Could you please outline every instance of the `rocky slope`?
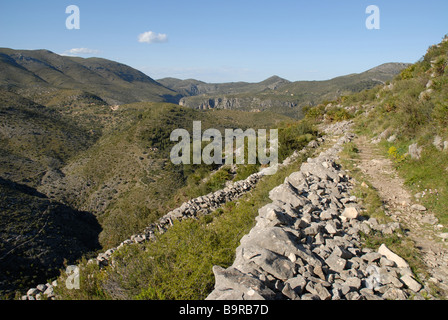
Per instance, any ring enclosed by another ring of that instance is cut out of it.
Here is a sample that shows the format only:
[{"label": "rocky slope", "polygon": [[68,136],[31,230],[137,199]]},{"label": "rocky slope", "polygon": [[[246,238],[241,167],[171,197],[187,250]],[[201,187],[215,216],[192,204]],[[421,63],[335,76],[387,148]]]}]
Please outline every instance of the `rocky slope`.
[{"label": "rocky slope", "polygon": [[0,67],[2,71],[0,75],[0,89],[5,89],[14,92],[32,100],[43,94],[47,94],[51,91],[71,89],[78,90],[95,95],[110,104],[121,104],[142,101],[159,101],[178,102],[178,94],[160,84],[141,72],[121,63],[99,58],[84,58],[61,56],[47,50],[16,50],[5,48],[0,48]]},{"label": "rocky slope", "polygon": [[[87,264],[96,263],[100,268],[112,265],[114,265],[114,261],[113,254],[118,250],[126,246],[133,245],[155,240],[154,234],[166,232],[173,224],[175,220],[195,219],[199,216],[209,214],[213,211],[221,207],[228,202],[235,201],[253,189],[261,178],[266,175],[268,168],[264,168],[244,179],[230,184],[223,189],[189,200],[166,214],[150,225],[145,228],[142,233],[133,234],[127,239],[121,242],[118,246],[110,248],[96,255],[96,257],[89,260]],[[26,295],[22,296],[22,300],[29,300],[56,299],[53,288],[59,284],[55,279],[52,283],[40,284],[26,291]],[[278,165],[279,168],[286,166],[296,159],[300,153],[305,153],[309,150],[318,146],[317,141],[312,141],[305,148],[298,152],[295,152]]]},{"label": "rocky slope", "polygon": [[[411,296],[422,297],[426,290],[415,278],[407,262],[390,250],[383,244],[377,252],[362,247],[359,231],[368,234],[372,232],[390,235],[400,228],[400,223],[379,224],[374,218],[364,219],[359,215],[361,210],[356,197],[349,195],[354,180],[334,162],[344,143],[352,140],[353,134],[345,132],[352,123],[346,122],[337,124],[328,129],[332,132],[345,133],[333,146],[302,165],[300,170],[286,178],[284,183],[271,190],[269,196],[272,202],[260,209],[257,223],[250,233],[242,238],[233,265],[226,269],[217,266],[213,268],[216,282],[214,291],[206,299],[238,299],[251,300],[270,299],[337,300],[341,299],[356,300],[406,299]],[[209,213],[228,201],[234,200],[253,188],[263,175],[262,171],[221,190],[189,201],[167,214],[140,234],[133,235],[118,246],[100,254],[89,262],[103,266],[114,265],[113,253],[124,246],[133,245],[152,240],[154,232],[165,232],[175,219],[182,220]],[[38,299],[55,298],[53,288],[57,283],[47,284],[30,289],[22,299]],[[300,153],[296,152],[280,165],[287,165]],[[307,148],[317,147],[319,143],[313,140]]]},{"label": "rocky slope", "polygon": [[216,282],[214,291],[206,299],[240,299],[247,300],[272,299],[313,300],[337,300],[341,299],[354,300],[406,299],[411,295],[422,296],[417,293],[423,288],[415,279],[408,264],[383,244],[377,252],[362,248],[358,230],[368,234],[372,229],[389,235],[401,226],[397,223],[379,225],[375,219],[364,220],[360,217],[356,199],[349,194],[352,184],[351,178],[340,168],[334,162],[344,142],[350,141],[354,136],[348,132],[332,147],[301,166],[300,170],[287,177],[284,183],[270,192],[270,198],[273,202],[260,209],[256,225],[249,234],[243,237],[240,245],[237,249],[234,264],[226,270],[216,265],[214,271]]},{"label": "rocky slope", "polygon": [[409,65],[404,63],[387,63],[358,74],[347,75],[324,81],[301,81],[291,82],[275,76],[258,83],[251,84],[245,83],[211,84],[199,83],[193,80],[164,79],[159,80],[170,88],[186,96],[179,100],[180,105],[196,109],[212,109],[216,108],[235,109],[257,112],[261,110],[272,110],[276,112],[297,118],[301,118],[301,106],[314,105],[324,100],[331,100],[341,96],[371,88],[390,80]]},{"label": "rocky slope", "polygon": [[281,99],[270,98],[264,99],[260,97],[241,97],[224,96],[220,97],[210,98],[195,97],[195,99],[185,98],[180,99],[179,104],[182,106],[191,107],[202,110],[209,109],[236,109],[253,111],[257,112],[267,110],[271,108],[279,109],[286,108],[292,108],[297,107],[298,103],[294,100],[284,101]]}]

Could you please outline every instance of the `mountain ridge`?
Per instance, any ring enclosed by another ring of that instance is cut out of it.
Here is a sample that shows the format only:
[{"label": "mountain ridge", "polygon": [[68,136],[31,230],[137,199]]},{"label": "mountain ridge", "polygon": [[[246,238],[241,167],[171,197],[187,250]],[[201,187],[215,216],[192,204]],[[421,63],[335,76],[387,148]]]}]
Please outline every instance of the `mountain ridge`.
[{"label": "mountain ridge", "polygon": [[[203,179],[215,168],[201,167],[173,168],[167,156],[169,132],[178,127],[190,128],[193,120],[201,119],[204,128],[261,128],[278,127],[279,121],[294,122],[287,114],[301,119],[301,105],[295,100],[306,93],[294,90],[294,83],[275,75],[258,83],[236,82],[223,85],[206,83],[196,80],[188,80],[182,85],[195,85],[210,92],[228,92],[216,101],[237,110],[213,110],[201,112],[162,101],[181,99],[182,94],[166,87],[161,83],[128,66],[101,58],[84,58],[60,56],[47,50],[28,50],[0,49],[0,143],[0,177],[6,182],[0,186],[9,193],[0,202],[5,207],[0,213],[10,218],[2,234],[5,243],[23,233],[17,244],[30,238],[41,230],[42,223],[23,227],[23,221],[37,217],[47,218],[47,202],[54,203],[49,217],[60,212],[69,212],[75,219],[80,211],[92,218],[87,224],[93,226],[86,238],[94,238],[101,247],[112,245],[139,227],[149,223],[177,201],[181,199],[200,183],[199,190],[203,190]],[[27,259],[20,262],[24,269],[14,270],[14,262],[1,264],[20,280],[20,272],[28,272]],[[52,220],[59,233],[70,234],[56,218]],[[53,258],[50,249],[47,261],[39,262],[43,277],[48,260]],[[9,286],[8,279],[0,279],[0,291]],[[291,133],[286,143],[293,144],[298,140]],[[44,239],[39,248],[54,245]],[[18,250],[14,254],[27,255],[26,251]],[[79,241],[67,235],[67,241]],[[27,204],[33,204],[32,209],[27,209]],[[204,98],[200,95],[186,98]],[[322,97],[316,94],[316,102]],[[31,190],[32,195],[22,191]],[[79,252],[87,250],[80,246]],[[24,285],[18,281],[14,286]],[[46,198],[38,198],[39,193]]]},{"label": "mountain ridge", "polygon": [[272,76],[258,83],[237,82],[208,84],[198,80],[183,80],[172,78],[159,79],[158,81],[169,88],[185,96],[178,101],[180,105],[196,109],[212,109],[216,108],[229,109],[239,109],[258,112],[265,110],[273,110],[278,113],[297,118],[301,117],[300,109],[304,106],[312,106],[324,100],[332,100],[343,95],[346,95],[375,87],[393,79],[397,74],[410,65],[406,63],[385,63],[363,72],[341,76],[327,80],[305,81],[290,81],[277,76]]},{"label": "mountain ridge", "polygon": [[0,66],[2,70],[0,77],[0,88],[11,90],[19,92],[26,98],[32,97],[38,90],[53,89],[70,89],[81,90],[98,96],[109,104],[120,104],[145,101],[164,102],[174,102],[178,100],[178,94],[162,85],[142,72],[124,64],[101,58],[84,58],[59,55],[47,50],[17,50],[6,48],[0,48]]}]

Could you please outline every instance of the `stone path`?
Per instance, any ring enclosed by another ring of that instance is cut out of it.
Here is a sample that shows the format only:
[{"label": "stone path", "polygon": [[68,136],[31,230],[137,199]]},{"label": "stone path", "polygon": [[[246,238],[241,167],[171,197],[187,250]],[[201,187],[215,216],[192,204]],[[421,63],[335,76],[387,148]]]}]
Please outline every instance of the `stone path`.
[{"label": "stone path", "polygon": [[386,234],[391,234],[401,226],[397,221],[382,225],[372,218],[368,220],[360,216],[356,197],[349,194],[354,182],[339,165],[335,163],[343,144],[352,140],[353,136],[348,132],[331,147],[301,165],[300,170],[287,177],[284,183],[271,190],[269,196],[271,203],[259,209],[259,215],[256,219],[257,223],[251,231],[241,239],[233,265],[226,269],[214,265],[215,287],[207,300],[233,300],[237,299],[250,300],[270,299],[311,300],[388,300],[423,299],[428,292],[415,280],[414,275],[406,261],[388,249],[383,243],[377,251],[362,247],[359,230],[367,234],[374,230]]},{"label": "stone path", "polygon": [[[271,299],[334,300],[423,299],[429,291],[414,279],[414,275],[406,262],[383,245],[376,252],[362,247],[358,230],[368,234],[372,229],[389,235],[402,226],[409,230],[409,234],[421,252],[431,278],[426,280],[437,285],[442,298],[448,295],[448,251],[446,245],[437,239],[438,221],[432,214],[412,202],[412,198],[403,186],[403,182],[397,175],[390,160],[381,156],[370,142],[363,138],[357,138],[355,142],[360,152],[358,167],[367,175],[371,184],[379,191],[387,212],[395,222],[379,225],[375,219],[366,219],[358,214],[359,208],[356,197],[349,195],[354,182],[335,161],[344,144],[355,137],[350,132],[350,121],[331,126],[324,131],[329,134],[344,134],[334,145],[315,158],[303,163],[299,171],[286,178],[283,184],[271,190],[269,197],[273,202],[260,209],[257,224],[242,240],[233,265],[226,269],[217,266],[213,268],[216,280],[215,289],[207,299]],[[200,211],[214,207],[216,200],[201,197],[164,216],[157,227],[162,232],[170,225],[172,219],[183,219]],[[34,295],[52,288],[53,285],[32,289],[21,299],[35,299]],[[248,177],[250,184],[245,180],[237,186],[249,191],[260,177]],[[140,243],[150,237],[146,235],[135,235],[121,244]],[[98,265],[106,264],[112,249],[96,258]]]},{"label": "stone path", "polygon": [[427,268],[427,272],[432,276],[427,280],[440,288],[440,293],[442,297],[448,298],[448,245],[442,242],[439,236],[441,227],[438,223],[437,218],[423,207],[417,204],[413,198],[405,188],[403,179],[400,178],[394,168],[391,160],[381,155],[373,144],[363,137],[359,137],[354,141],[359,151],[360,160],[357,166],[368,178],[373,187],[378,191],[384,203],[385,211],[391,218],[399,223],[408,230],[407,234],[415,243],[421,254],[423,261]]}]

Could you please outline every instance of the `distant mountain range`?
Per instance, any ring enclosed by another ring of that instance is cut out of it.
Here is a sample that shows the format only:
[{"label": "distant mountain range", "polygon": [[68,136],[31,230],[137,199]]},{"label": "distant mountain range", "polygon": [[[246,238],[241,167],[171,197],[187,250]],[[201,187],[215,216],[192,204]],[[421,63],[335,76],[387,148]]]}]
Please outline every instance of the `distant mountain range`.
[{"label": "distant mountain range", "polygon": [[160,83],[166,87],[171,89],[185,96],[193,96],[205,94],[233,94],[250,92],[255,93],[268,89],[275,89],[283,85],[291,83],[290,81],[277,76],[273,76],[263,81],[258,83],[239,82],[221,83],[206,83],[198,80],[192,79],[183,80],[174,78],[165,78],[157,80]]},{"label": "distant mountain range", "polygon": [[[170,134],[176,128],[191,128],[193,121],[201,120],[203,129],[216,128],[222,131],[226,128],[268,128],[282,122],[301,117],[301,106],[308,103],[318,103],[327,98],[371,87],[389,80],[407,65],[403,64],[386,64],[363,73],[341,77],[327,81],[293,82],[274,76],[258,83],[243,82],[211,84],[195,80],[183,80],[167,78],[156,81],[139,71],[120,63],[104,59],[61,56],[46,50],[17,50],[0,48],[0,270],[0,295],[18,288],[24,288],[38,280],[44,281],[57,273],[64,260],[71,263],[80,257],[101,247],[108,247],[147,226],[183,197],[183,188],[193,181],[200,181],[216,168],[206,166],[177,168],[169,162]],[[228,109],[205,112],[193,109],[213,109]],[[165,102],[177,103],[191,108],[185,108]]]},{"label": "distant mountain range", "polygon": [[121,63],[99,58],[90,58],[86,59],[77,57],[61,56],[47,50],[16,50],[0,48],[0,88],[19,93],[24,97],[33,99],[34,96],[58,90],[76,90],[93,95],[111,105],[144,101],[165,102],[176,102],[179,98],[177,93],[163,86],[148,76],[139,71]]},{"label": "distant mountain range", "polygon": [[404,63],[387,63],[358,74],[351,74],[324,81],[301,81],[291,82],[278,76],[274,76],[258,83],[235,82],[233,83],[211,84],[191,79],[183,80],[172,78],[159,79],[158,82],[184,96],[180,101],[180,105],[198,109],[210,109],[214,108],[233,109],[240,109],[248,111],[257,111],[270,110],[297,118],[301,118],[301,107],[308,105],[315,105],[325,100],[332,100],[340,96],[350,94],[374,87],[391,80],[410,64]]},{"label": "distant mountain range", "polygon": [[22,103],[26,100],[42,105],[62,105],[75,100],[79,103],[93,104],[118,105],[136,102],[169,102],[196,109],[206,109],[217,108],[256,111],[268,110],[294,117],[300,117],[300,108],[305,105],[315,105],[326,99],[331,100],[339,96],[368,89],[390,80],[408,65],[404,63],[387,63],[359,74],[352,74],[324,81],[298,81],[294,82],[275,76],[257,83],[240,82],[222,83],[207,83],[192,79],[182,80],[174,78],[164,78],[156,81],[138,70],[120,63],[100,58],[86,58],[62,56],[47,50],[16,50],[0,47],[0,90],[10,103],[14,101]]},{"label": "distant mountain range", "polygon": [[299,94],[305,91],[318,92],[329,91],[333,90],[340,91],[360,91],[373,86],[389,81],[396,75],[409,65],[405,63],[386,63],[359,74],[351,74],[324,81],[298,81],[292,82],[277,76],[273,76],[263,81],[256,83],[241,82],[219,83],[207,83],[193,79],[189,79],[183,80],[175,78],[168,78],[158,79],[157,82],[185,96],[228,94],[257,93],[273,91],[274,92],[294,93]]}]

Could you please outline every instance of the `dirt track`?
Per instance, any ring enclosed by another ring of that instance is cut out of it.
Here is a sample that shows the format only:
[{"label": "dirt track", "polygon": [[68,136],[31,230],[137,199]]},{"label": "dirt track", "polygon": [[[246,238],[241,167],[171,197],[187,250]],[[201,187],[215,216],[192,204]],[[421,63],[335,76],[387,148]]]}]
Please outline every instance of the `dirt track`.
[{"label": "dirt track", "polygon": [[447,242],[443,243],[437,235],[438,225],[437,219],[430,211],[420,211],[412,208],[412,204],[416,204],[415,200],[409,193],[404,186],[404,182],[398,175],[391,160],[381,155],[375,145],[371,143],[364,137],[359,137],[354,141],[359,151],[360,160],[357,167],[366,175],[373,186],[379,193],[383,201],[386,214],[390,216],[393,220],[400,222],[407,231],[407,235],[414,241],[416,246],[421,253],[422,258],[430,277],[428,281],[433,283],[444,292],[440,293],[446,298],[448,298],[448,247]]}]

